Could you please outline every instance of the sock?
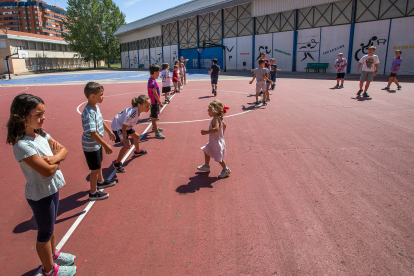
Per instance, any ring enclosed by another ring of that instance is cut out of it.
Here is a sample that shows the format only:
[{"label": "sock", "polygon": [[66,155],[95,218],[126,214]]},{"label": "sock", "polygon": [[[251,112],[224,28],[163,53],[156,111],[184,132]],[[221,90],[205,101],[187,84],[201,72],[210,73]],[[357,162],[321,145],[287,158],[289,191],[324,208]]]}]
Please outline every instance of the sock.
[{"label": "sock", "polygon": [[226,167],[223,169],[227,171],[228,170],[230,169],[226,166]]},{"label": "sock", "polygon": [[204,164],[205,167],[210,167],[209,164]]},{"label": "sock", "polygon": [[98,180],[98,184],[104,184],[105,180],[104,180],[100,182]]},{"label": "sock", "polygon": [[97,189],[95,192],[94,192],[90,194],[95,195],[97,193]]},{"label": "sock", "polygon": [[51,276],[54,271],[54,269],[53,269],[49,272],[45,272],[44,270],[44,274],[49,276],[50,274]]}]

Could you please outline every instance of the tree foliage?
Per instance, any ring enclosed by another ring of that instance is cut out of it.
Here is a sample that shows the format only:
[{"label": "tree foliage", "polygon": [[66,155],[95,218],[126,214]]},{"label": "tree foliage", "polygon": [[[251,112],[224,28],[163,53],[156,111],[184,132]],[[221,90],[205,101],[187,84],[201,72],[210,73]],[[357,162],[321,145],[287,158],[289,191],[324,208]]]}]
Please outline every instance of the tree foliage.
[{"label": "tree foliage", "polygon": [[66,21],[64,25],[70,31],[62,36],[69,43],[69,47],[74,51],[78,52],[85,61],[93,61],[96,69],[97,62],[104,59],[110,67],[110,61],[119,58],[119,45],[118,38],[113,35],[116,30],[121,26],[125,24],[125,16],[112,0],[68,0],[68,6],[66,16]]}]

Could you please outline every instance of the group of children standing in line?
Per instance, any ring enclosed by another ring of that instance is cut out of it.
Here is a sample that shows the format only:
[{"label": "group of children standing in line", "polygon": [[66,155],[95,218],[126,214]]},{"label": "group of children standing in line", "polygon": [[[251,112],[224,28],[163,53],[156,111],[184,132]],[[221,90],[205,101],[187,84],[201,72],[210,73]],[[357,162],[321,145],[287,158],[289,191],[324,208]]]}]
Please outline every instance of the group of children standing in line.
[{"label": "group of children standing in line", "polygon": [[[370,98],[367,92],[371,82],[373,81],[373,77],[377,75],[378,65],[380,62],[378,56],[374,54],[376,47],[371,45],[368,49],[368,54],[363,56],[359,61],[358,67],[356,73],[359,74],[359,70],[362,65],[362,70],[360,79],[359,88],[357,96],[361,95],[366,98]],[[381,90],[389,91],[390,87],[393,82],[397,85],[397,89],[401,91],[401,87],[396,77],[399,72],[399,69],[402,62],[401,56],[402,52],[401,50],[395,50],[395,56],[393,59],[391,67],[391,71],[388,83],[386,87]],[[344,79],[346,71],[347,64],[347,60],[343,57],[343,53],[339,53],[338,58],[335,62],[334,66],[337,71],[337,84],[334,88],[344,88]],[[364,82],[366,82],[364,89],[363,88]]]},{"label": "group of children standing in line", "polygon": [[[14,155],[19,164],[27,182],[25,188],[25,197],[33,212],[38,229],[36,248],[37,253],[42,264],[41,275],[66,276],[73,276],[77,272],[74,264],[76,257],[72,254],[60,252],[56,249],[54,226],[57,218],[59,202],[59,189],[65,185],[65,180],[59,168],[60,162],[64,161],[68,153],[67,149],[55,140],[42,128],[45,120],[45,105],[42,99],[36,96],[28,94],[20,94],[14,98],[10,110],[10,117],[7,123],[7,143],[12,145]],[[161,134],[162,129],[157,126],[157,122],[160,110],[163,105],[160,99],[161,95],[156,79],[160,76],[160,67],[156,64],[151,64],[149,70],[151,75],[148,81],[148,95],[141,95],[132,99],[130,107],[118,113],[114,118],[109,128],[104,121],[99,106],[104,100],[104,87],[96,82],[89,82],[84,89],[84,94],[88,101],[81,115],[83,131],[81,141],[87,165],[91,171],[89,199],[93,201],[109,198],[109,193],[104,193],[101,189],[114,186],[117,182],[104,179],[101,166],[103,158],[103,149],[106,154],[112,154],[112,148],[103,138],[106,131],[111,141],[123,142],[123,146],[120,151],[116,160],[111,163],[118,173],[123,173],[122,161],[131,146],[129,137],[133,138],[134,148],[133,156],[147,154],[147,151],[140,149],[139,142],[140,135],[133,129],[143,113],[150,111],[153,130],[157,138],[162,139],[166,138]],[[197,167],[199,171],[210,172],[210,157],[221,164],[222,170],[218,177],[223,178],[228,177],[231,172],[224,160],[226,149],[224,134],[226,127],[223,117],[229,108],[225,106],[217,99],[208,104],[208,114],[212,119],[208,130],[201,130],[201,135],[209,135],[209,142],[203,148],[205,163]],[[167,99],[169,91],[169,77],[168,64],[163,64],[163,87],[163,91]],[[173,78],[173,82],[185,84],[185,68],[183,68],[180,75]],[[178,72],[178,66],[174,64],[174,71]],[[180,92],[177,84],[175,92]],[[188,60],[183,60],[183,65]]]}]

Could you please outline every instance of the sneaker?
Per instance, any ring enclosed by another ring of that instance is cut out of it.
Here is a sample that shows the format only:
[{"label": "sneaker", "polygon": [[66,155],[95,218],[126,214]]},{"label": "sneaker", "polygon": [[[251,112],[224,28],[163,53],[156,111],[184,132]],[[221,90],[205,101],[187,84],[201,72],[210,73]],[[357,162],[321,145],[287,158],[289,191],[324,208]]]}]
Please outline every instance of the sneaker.
[{"label": "sneaker", "polygon": [[340,87],[338,83],[334,88],[339,88]]},{"label": "sneaker", "polygon": [[380,90],[385,90],[389,91],[391,89],[388,87],[386,87]]},{"label": "sneaker", "polygon": [[72,266],[74,263],[76,259],[76,258],[74,255],[66,253],[60,252],[57,250],[55,251],[53,259],[55,264],[62,266]]},{"label": "sneaker", "polygon": [[218,91],[214,90],[214,96],[217,96],[217,92]]},{"label": "sneaker", "polygon": [[263,106],[267,106],[267,103],[265,102],[263,102]]},{"label": "sneaker", "polygon": [[223,178],[228,177],[230,175],[231,171],[230,169],[225,170],[224,168],[221,173],[220,173],[218,177],[222,179]]},{"label": "sneaker", "polygon": [[363,92],[363,97],[365,97],[369,98],[370,96],[365,92],[364,94]]},{"label": "sneaker", "polygon": [[158,132],[155,136],[156,138],[161,139],[165,139],[165,137],[162,133],[161,135],[161,132]]},{"label": "sneaker", "polygon": [[142,150],[138,151],[134,150],[134,156],[140,156],[148,153],[146,152],[148,151]]},{"label": "sneaker", "polygon": [[118,173],[124,173],[125,171],[125,170],[122,166],[122,162],[116,162],[116,160],[112,162],[113,167],[117,170]]},{"label": "sneaker", "polygon": [[276,89],[275,88],[275,84],[272,85],[272,90]]},{"label": "sneaker", "polygon": [[344,85],[340,85],[339,88],[344,88]]},{"label": "sneaker", "polygon": [[363,91],[364,90],[360,90],[357,92],[357,96],[360,96]]},{"label": "sneaker", "polygon": [[206,166],[206,164],[204,164],[202,165],[197,167],[198,170],[201,171],[206,172],[210,172],[210,166]]},{"label": "sneaker", "polygon": [[402,88],[402,86],[398,86],[398,88],[396,89],[401,90]]},{"label": "sneaker", "polygon": [[[164,130],[162,128],[158,128],[159,132],[162,132]],[[152,131],[154,131],[154,128],[152,128]]]},{"label": "sneaker", "polygon": [[266,102],[270,101],[269,97],[267,100],[266,98]]},{"label": "sneaker", "polygon": [[109,197],[109,193],[105,193],[98,190],[94,193],[95,194],[89,193],[89,199],[90,201],[101,200],[107,199]]},{"label": "sneaker", "polygon": [[212,94],[216,93],[215,92],[214,88],[213,90],[212,88]]},{"label": "sneaker", "polygon": [[97,184],[97,188],[99,189],[103,189],[105,188],[114,186],[116,183],[116,181],[103,180],[105,181],[102,184],[98,182]]},{"label": "sneaker", "polygon": [[257,100],[255,104],[258,105],[261,103],[258,101]]},{"label": "sneaker", "polygon": [[[55,264],[54,270],[52,274],[49,275],[58,276],[72,276],[76,274],[76,266],[62,266]],[[42,268],[41,276],[42,275],[46,276],[46,271],[45,273],[44,268]]]}]

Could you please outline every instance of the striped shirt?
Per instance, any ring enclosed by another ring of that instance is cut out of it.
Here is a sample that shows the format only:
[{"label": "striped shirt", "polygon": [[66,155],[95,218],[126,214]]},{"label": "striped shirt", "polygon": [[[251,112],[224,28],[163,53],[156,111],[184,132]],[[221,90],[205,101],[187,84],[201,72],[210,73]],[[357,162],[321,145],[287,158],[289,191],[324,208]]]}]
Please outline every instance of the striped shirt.
[{"label": "striped shirt", "polygon": [[98,105],[95,109],[86,105],[81,116],[82,122],[82,126],[84,131],[82,137],[82,146],[83,150],[87,152],[91,152],[99,150],[101,146],[98,142],[91,137],[90,132],[96,132],[101,137],[105,136],[104,135],[103,118]]}]

